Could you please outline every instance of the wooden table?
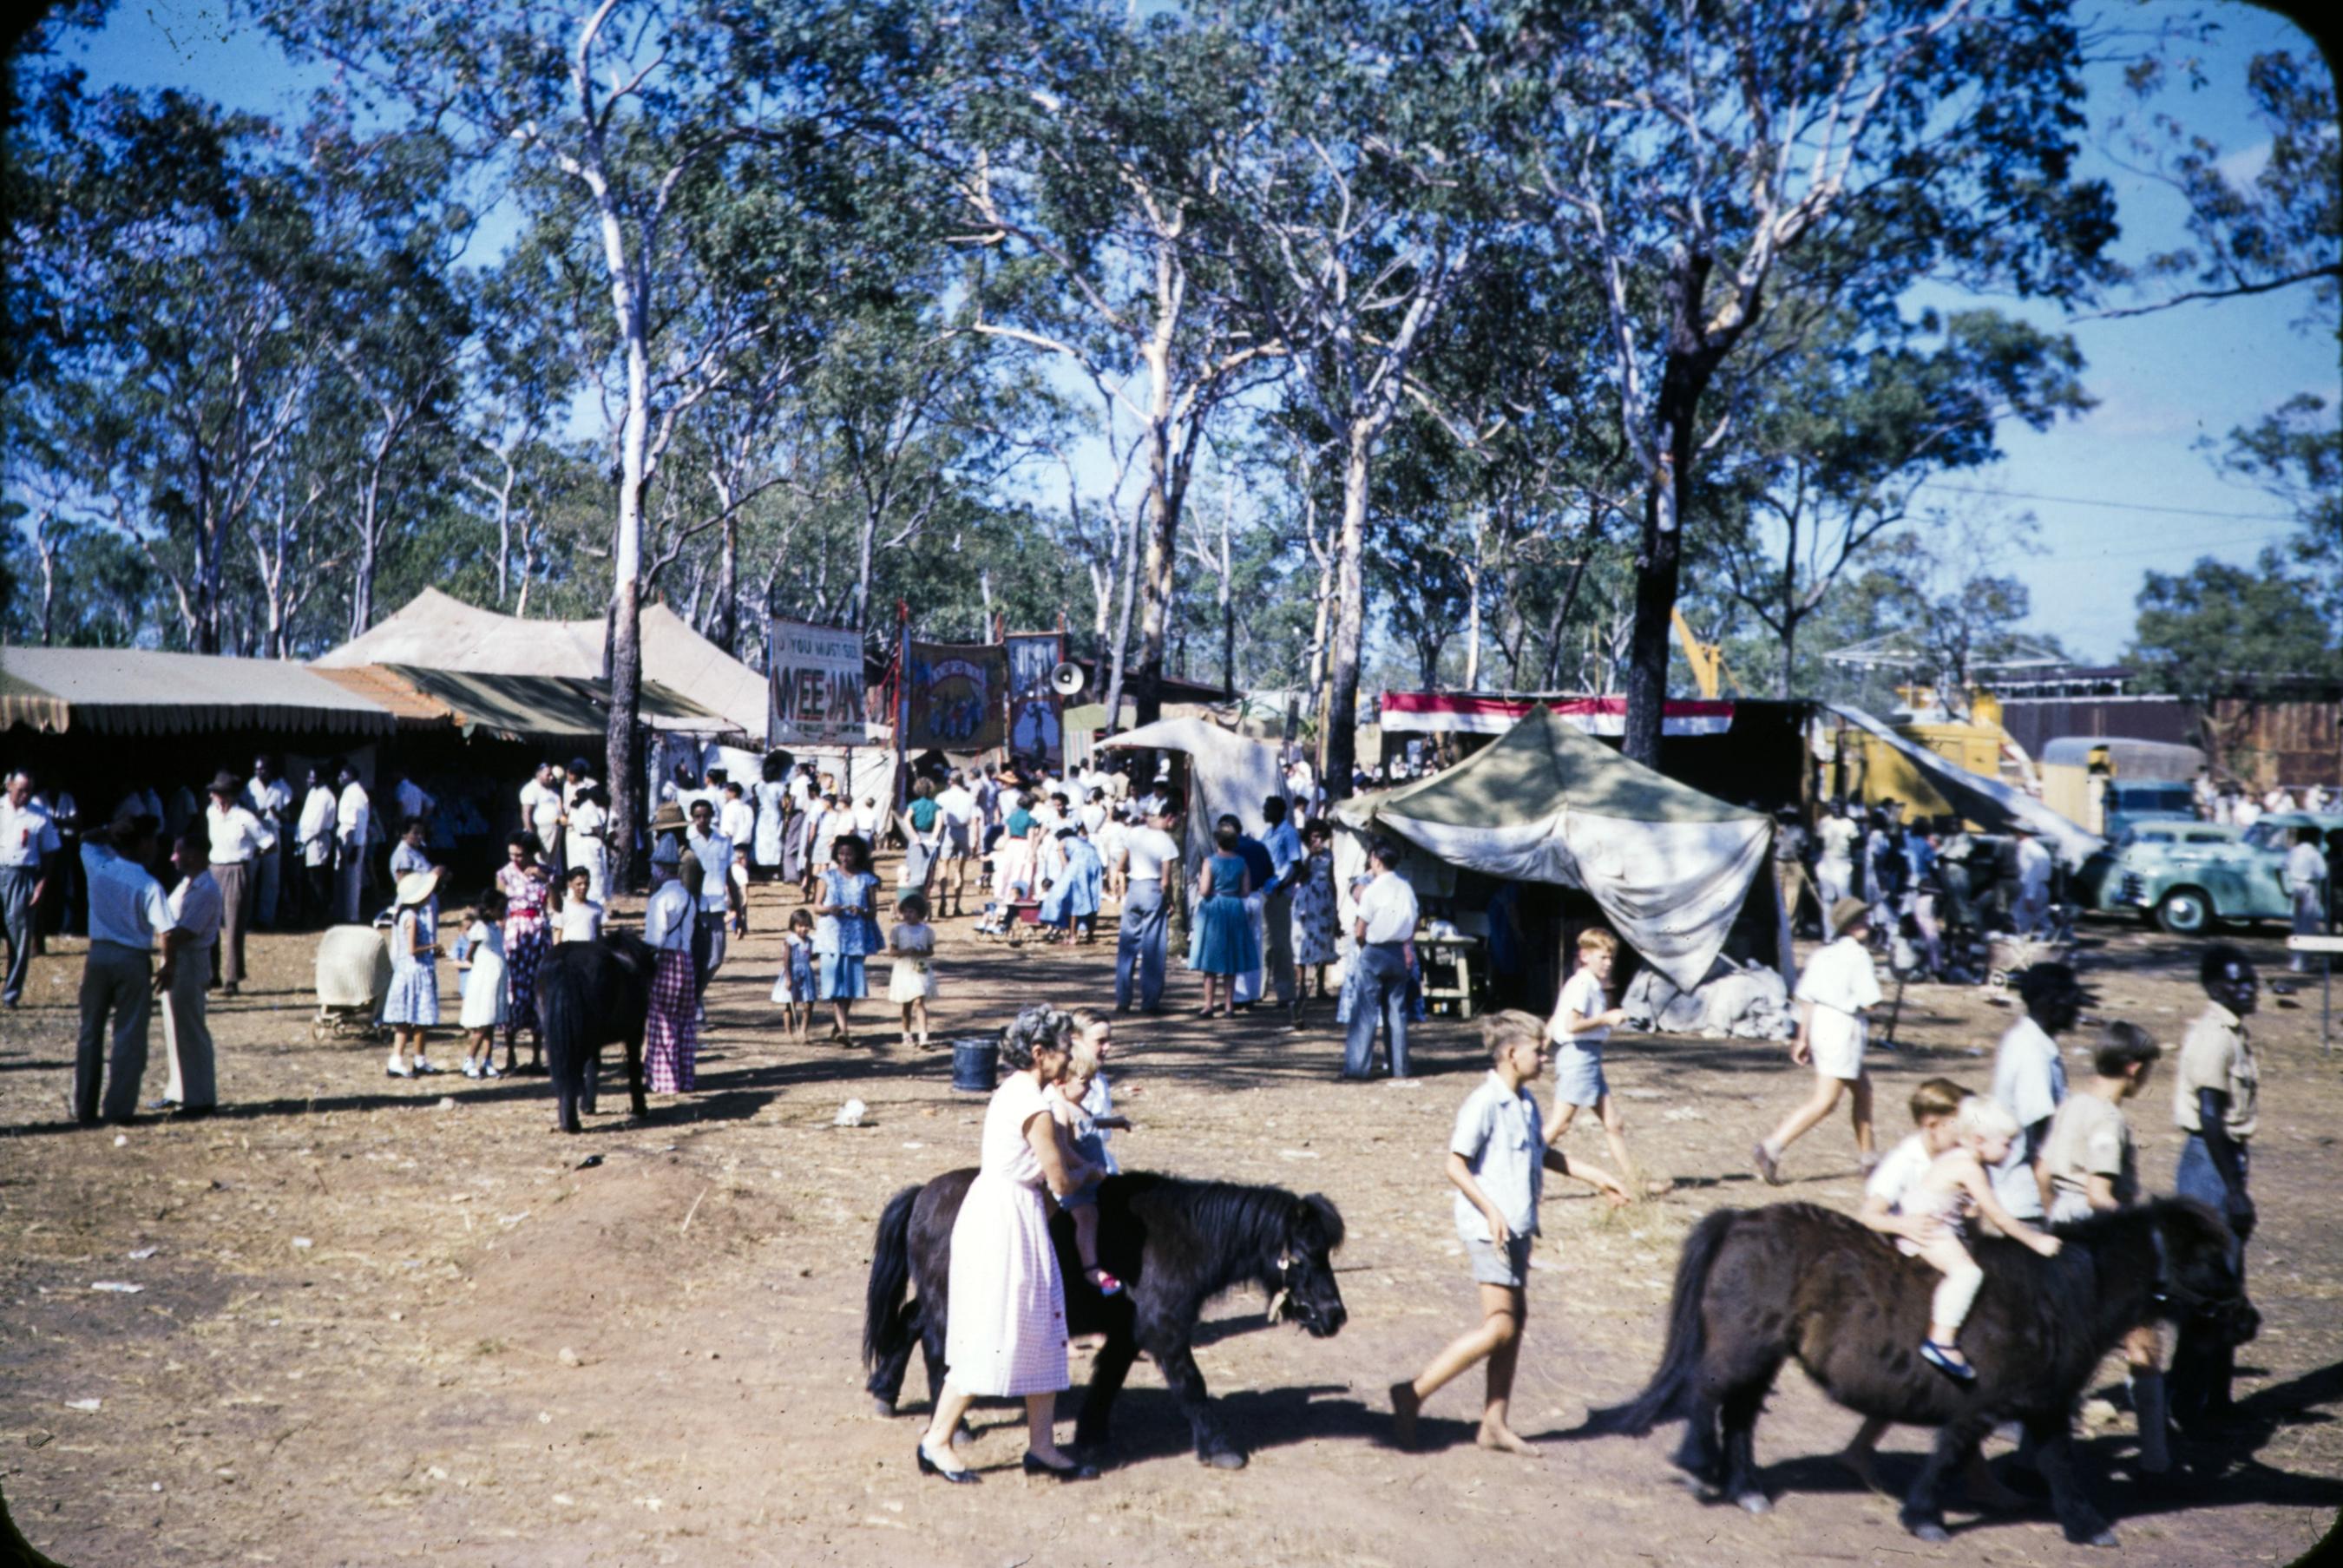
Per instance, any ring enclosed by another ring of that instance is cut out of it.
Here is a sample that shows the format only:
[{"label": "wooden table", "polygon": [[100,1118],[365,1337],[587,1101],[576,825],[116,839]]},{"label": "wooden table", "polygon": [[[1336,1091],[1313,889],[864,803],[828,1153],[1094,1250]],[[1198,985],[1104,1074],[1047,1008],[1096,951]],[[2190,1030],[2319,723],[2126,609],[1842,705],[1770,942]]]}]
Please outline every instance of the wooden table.
[{"label": "wooden table", "polygon": [[[1481,937],[1462,934],[1452,937],[1418,936],[1413,940],[1423,972],[1423,995],[1428,1005],[1436,1011],[1443,1003],[1454,1006],[1457,1018],[1469,1020],[1474,1014],[1475,996],[1473,971],[1477,950],[1483,945]],[[1435,984],[1435,968],[1446,967],[1453,982],[1446,985]]]}]

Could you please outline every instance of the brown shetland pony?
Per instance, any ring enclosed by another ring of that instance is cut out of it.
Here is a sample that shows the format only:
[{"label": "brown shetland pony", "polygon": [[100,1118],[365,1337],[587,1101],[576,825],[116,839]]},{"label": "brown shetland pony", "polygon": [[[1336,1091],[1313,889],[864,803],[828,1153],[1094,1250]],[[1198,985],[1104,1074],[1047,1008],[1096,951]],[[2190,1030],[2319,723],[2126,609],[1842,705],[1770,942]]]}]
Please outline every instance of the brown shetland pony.
[{"label": "brown shetland pony", "polygon": [[1663,1420],[1687,1423],[1675,1464],[1755,1513],[1771,1507],[1754,1462],[1754,1424],[1783,1362],[1795,1358],[1835,1402],[1865,1415],[1938,1429],[1939,1436],[1900,1510],[1906,1528],[1926,1541],[1946,1539],[1938,1496],[1941,1478],[2001,1422],[2019,1422],[2034,1443],[2056,1517],[2069,1540],[2112,1546],[2115,1534],[2081,1491],[2072,1470],[2071,1413],[2093,1370],[2129,1329],[2154,1320],[2193,1322],[2237,1344],[2253,1337],[2259,1317],[2244,1295],[2235,1238],[2214,1211],[2192,1200],[2163,1199],[2057,1228],[2065,1250],[2050,1260],[1999,1237],[1973,1244],[1986,1278],[1961,1333],[1961,1346],[1979,1376],[1962,1385],[1918,1357],[1937,1273],[1843,1213],[1804,1202],[1711,1212],[1688,1235],[1680,1258],[1663,1359],[1647,1387],[1629,1403],[1595,1411],[1572,1436],[1644,1432]]}]

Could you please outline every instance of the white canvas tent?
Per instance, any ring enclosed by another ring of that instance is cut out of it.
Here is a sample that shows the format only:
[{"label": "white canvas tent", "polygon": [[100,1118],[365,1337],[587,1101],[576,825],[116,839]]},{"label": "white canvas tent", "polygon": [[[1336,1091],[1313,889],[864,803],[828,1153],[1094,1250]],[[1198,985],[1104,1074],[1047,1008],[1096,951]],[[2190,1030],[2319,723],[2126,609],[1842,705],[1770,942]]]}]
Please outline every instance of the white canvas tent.
[{"label": "white canvas tent", "polygon": [[1101,749],[1175,750],[1190,756],[1185,852],[1193,859],[1210,838],[1212,823],[1222,814],[1233,814],[1251,829],[1261,825],[1263,802],[1271,796],[1283,794],[1282,771],[1276,746],[1236,736],[1198,719],[1173,719],[1134,729],[1101,743]]},{"label": "white canvas tent", "polygon": [[[526,619],[470,605],[428,587],[409,602],[362,634],[310,661],[323,668],[392,664],[474,673],[600,678],[603,675],[604,621]],[[765,677],[724,652],[662,604],[641,611],[643,676],[724,717],[732,729],[760,741],[767,733],[769,703]],[[652,719],[656,729],[685,728]]]},{"label": "white canvas tent", "polygon": [[1443,863],[1493,877],[1581,888],[1592,896],[1619,933],[1650,964],[1684,990],[1698,986],[1712,968],[1768,850],[1772,824],[1763,814],[1727,804],[1623,758],[1540,705],[1492,746],[1433,778],[1345,800],[1332,813],[1345,833],[1341,883],[1369,833],[1405,839]]}]

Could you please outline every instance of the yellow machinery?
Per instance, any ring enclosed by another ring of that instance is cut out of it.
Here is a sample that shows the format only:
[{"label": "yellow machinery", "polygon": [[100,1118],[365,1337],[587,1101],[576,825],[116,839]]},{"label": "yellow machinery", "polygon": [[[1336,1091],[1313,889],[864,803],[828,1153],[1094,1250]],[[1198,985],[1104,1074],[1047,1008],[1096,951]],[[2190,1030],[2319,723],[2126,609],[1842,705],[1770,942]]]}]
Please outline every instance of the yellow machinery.
[{"label": "yellow machinery", "polygon": [[1684,657],[1703,699],[1713,700],[1718,698],[1722,682],[1731,680],[1736,694],[1742,693],[1740,684],[1725,667],[1721,644],[1701,641],[1695,637],[1680,608],[1672,609],[1672,622]]}]

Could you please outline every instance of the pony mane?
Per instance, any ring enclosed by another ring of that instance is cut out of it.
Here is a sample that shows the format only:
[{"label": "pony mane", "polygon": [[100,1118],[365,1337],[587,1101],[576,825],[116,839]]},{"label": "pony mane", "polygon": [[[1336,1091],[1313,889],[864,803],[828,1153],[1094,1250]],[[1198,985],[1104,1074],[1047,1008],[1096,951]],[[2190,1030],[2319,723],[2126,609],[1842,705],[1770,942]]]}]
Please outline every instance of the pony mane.
[{"label": "pony mane", "polygon": [[1282,1187],[1188,1179],[1146,1172],[1126,1172],[1121,1180],[1132,1182],[1133,1210],[1143,1211],[1151,1221],[1172,1221],[1200,1244],[1193,1260],[1208,1266],[1209,1278],[1196,1281],[1214,1294],[1249,1281],[1272,1287],[1277,1262],[1291,1246],[1298,1213],[1306,1207],[1328,1231],[1329,1246],[1340,1244],[1342,1226],[1339,1216],[1322,1198],[1314,1203]]}]

